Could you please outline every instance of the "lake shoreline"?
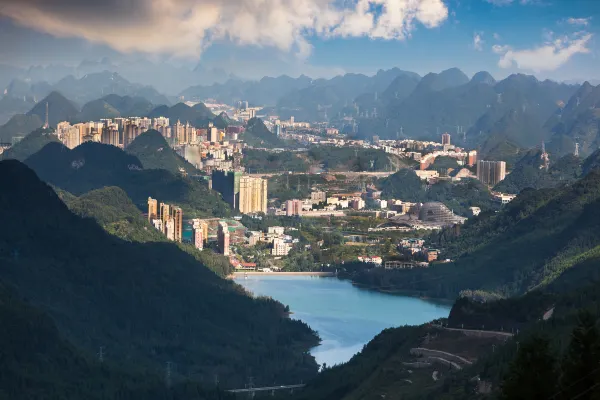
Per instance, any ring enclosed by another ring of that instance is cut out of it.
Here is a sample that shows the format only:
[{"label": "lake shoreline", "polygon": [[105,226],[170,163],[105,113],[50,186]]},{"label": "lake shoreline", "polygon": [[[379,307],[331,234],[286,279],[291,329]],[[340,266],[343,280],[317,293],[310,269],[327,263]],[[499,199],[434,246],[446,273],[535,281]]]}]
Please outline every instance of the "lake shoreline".
[{"label": "lake shoreline", "polygon": [[417,298],[423,300],[438,302],[445,304],[454,304],[456,300],[453,300],[449,298],[440,297],[436,297],[422,296],[418,295],[416,291],[408,291],[383,289],[376,286],[372,286],[356,282],[351,279],[341,278],[342,279],[350,281],[353,285],[360,289],[373,291],[385,294],[396,296],[400,296]]},{"label": "lake shoreline", "polygon": [[315,331],[321,340],[320,344],[310,349],[310,353],[316,360],[318,364],[334,365],[346,362],[350,359],[383,330],[408,325],[418,326],[431,321],[447,317],[451,309],[451,304],[432,301],[410,296],[392,295],[374,290],[366,289],[352,283],[350,279],[332,279],[336,276],[326,276],[321,279],[314,279],[315,273],[290,274],[274,273],[268,275],[258,272],[244,279],[243,273],[235,275],[235,282],[243,287],[249,293],[258,298],[269,297],[278,302],[289,306],[290,313],[288,317],[302,321]]},{"label": "lake shoreline", "polygon": [[250,276],[307,276],[330,277],[334,277],[336,273],[332,272],[261,272],[257,271],[237,272],[237,271],[226,277],[232,279],[245,275]]}]

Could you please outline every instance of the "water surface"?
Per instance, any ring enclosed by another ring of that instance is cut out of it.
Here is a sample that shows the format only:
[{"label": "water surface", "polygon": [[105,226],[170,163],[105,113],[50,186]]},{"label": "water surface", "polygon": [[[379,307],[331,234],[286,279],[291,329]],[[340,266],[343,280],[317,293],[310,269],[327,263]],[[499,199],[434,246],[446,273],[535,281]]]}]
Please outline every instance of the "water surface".
[{"label": "water surface", "polygon": [[311,351],[319,364],[333,365],[347,361],[375,336],[385,328],[407,325],[418,325],[437,318],[448,317],[450,305],[432,302],[416,298],[392,295],[357,288],[349,282],[329,277],[293,276],[261,276],[251,275],[246,279],[237,276],[236,281],[258,296],[269,296],[288,306],[293,313],[292,317],[303,321],[317,331],[322,339],[322,344]]}]

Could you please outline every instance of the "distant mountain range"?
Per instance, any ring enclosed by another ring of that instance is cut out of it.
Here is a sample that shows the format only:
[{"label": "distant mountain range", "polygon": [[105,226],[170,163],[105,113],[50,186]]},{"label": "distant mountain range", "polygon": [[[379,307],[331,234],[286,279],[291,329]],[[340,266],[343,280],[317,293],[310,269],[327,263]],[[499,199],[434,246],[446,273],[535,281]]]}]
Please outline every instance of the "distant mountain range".
[{"label": "distant mountain range", "polygon": [[252,81],[233,80],[208,86],[192,86],[179,94],[185,99],[194,100],[212,99],[231,104],[246,100],[252,105],[268,106],[264,112],[277,115],[286,119],[293,115],[297,120],[334,122],[348,132],[352,132],[354,127],[343,122],[344,117],[354,118],[357,137],[369,139],[374,135],[389,139],[401,138],[436,139],[445,131],[453,134],[453,142],[459,145],[478,148],[483,156],[506,158],[516,161],[514,154],[522,154],[524,149],[539,147],[542,141],[553,142],[548,148],[558,157],[574,151],[576,141],[580,139],[580,151],[588,154],[599,146],[596,142],[598,117],[597,107],[600,90],[587,82],[583,85],[559,83],[548,80],[541,81],[530,75],[514,74],[498,82],[487,71],[478,72],[471,79],[458,69],[453,68],[437,73],[429,73],[423,77],[395,68],[388,70],[381,70],[375,75],[347,74],[330,79],[312,79],[306,76],[295,78],[283,76]]},{"label": "distant mountain range", "polygon": [[39,81],[15,79],[5,89],[4,96],[19,99],[23,98],[35,102],[40,100],[53,91],[58,91],[76,103],[81,104],[112,94],[123,96],[142,97],[155,104],[170,104],[169,99],[152,87],[132,83],[117,73],[106,71],[84,75],[79,79],[72,75],[64,77],[54,84]]},{"label": "distant mountain range", "polygon": [[[577,142],[581,153],[588,155],[599,146],[598,132],[600,89],[586,82],[582,85],[540,81],[531,75],[515,74],[497,82],[488,72],[482,71],[470,78],[457,68],[422,76],[394,68],[379,71],[375,75],[347,74],[329,79],[313,79],[303,75],[297,78],[287,76],[265,77],[258,81],[246,81],[235,78],[219,83],[192,86],[182,91],[176,101],[188,100],[199,101],[210,99],[230,104],[246,100],[252,105],[267,106],[263,112],[286,119],[294,115],[296,120],[327,121],[360,138],[370,139],[374,135],[384,138],[438,139],[442,132],[452,133],[454,144],[479,149],[481,157],[503,159],[513,163],[528,149],[539,146],[543,140],[554,157],[574,152]],[[77,71],[94,71],[78,79],[71,75],[50,83],[28,78],[8,81],[4,98],[0,99],[0,122],[13,114],[25,112],[50,93],[57,91],[70,100],[79,111],[78,116],[83,120],[132,115],[161,115],[198,125],[215,118],[202,104],[191,108],[179,103],[169,108],[170,100],[151,87],[132,83],[116,72],[108,72],[114,65],[107,60],[83,63]],[[58,77],[60,69],[48,67],[31,75]],[[0,66],[0,75],[15,73],[14,69]],[[14,136],[23,133],[20,126]],[[111,95],[127,97],[124,101]],[[7,135],[0,130],[0,138]],[[101,67],[109,70],[97,72]],[[199,66],[195,74],[203,70]],[[350,124],[347,118],[355,119]]]}]

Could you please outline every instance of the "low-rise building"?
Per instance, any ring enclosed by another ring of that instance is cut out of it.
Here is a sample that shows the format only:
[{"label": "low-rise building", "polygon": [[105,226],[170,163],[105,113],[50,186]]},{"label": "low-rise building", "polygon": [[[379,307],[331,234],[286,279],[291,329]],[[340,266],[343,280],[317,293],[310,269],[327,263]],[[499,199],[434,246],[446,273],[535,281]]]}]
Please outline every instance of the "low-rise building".
[{"label": "low-rise building", "polygon": [[285,240],[281,238],[275,238],[273,241],[272,255],[275,256],[287,256],[289,253],[291,249],[291,245],[285,242]]},{"label": "low-rise building", "polygon": [[361,256],[357,257],[358,261],[365,263],[372,264],[374,264],[378,266],[381,266],[383,261],[381,257],[379,256],[371,256],[373,257],[365,256]]},{"label": "low-rise building", "polygon": [[361,198],[357,197],[351,200],[351,207],[355,210],[360,210],[364,208],[365,206],[365,201]]},{"label": "low-rise building", "polygon": [[374,202],[377,208],[384,209],[385,209],[388,207],[388,203],[387,200],[377,199],[373,201]]}]

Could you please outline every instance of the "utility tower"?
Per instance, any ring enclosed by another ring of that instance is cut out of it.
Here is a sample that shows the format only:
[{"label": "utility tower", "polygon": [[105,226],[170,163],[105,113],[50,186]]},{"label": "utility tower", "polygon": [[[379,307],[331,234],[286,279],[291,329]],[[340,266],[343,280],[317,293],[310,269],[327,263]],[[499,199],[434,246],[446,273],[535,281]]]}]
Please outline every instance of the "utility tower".
[{"label": "utility tower", "polygon": [[579,143],[575,143],[575,148],[574,155],[575,157],[579,157]]},{"label": "utility tower", "polygon": [[49,106],[48,102],[46,102],[46,106],[45,121],[43,128],[44,129],[48,129],[49,127]]}]

